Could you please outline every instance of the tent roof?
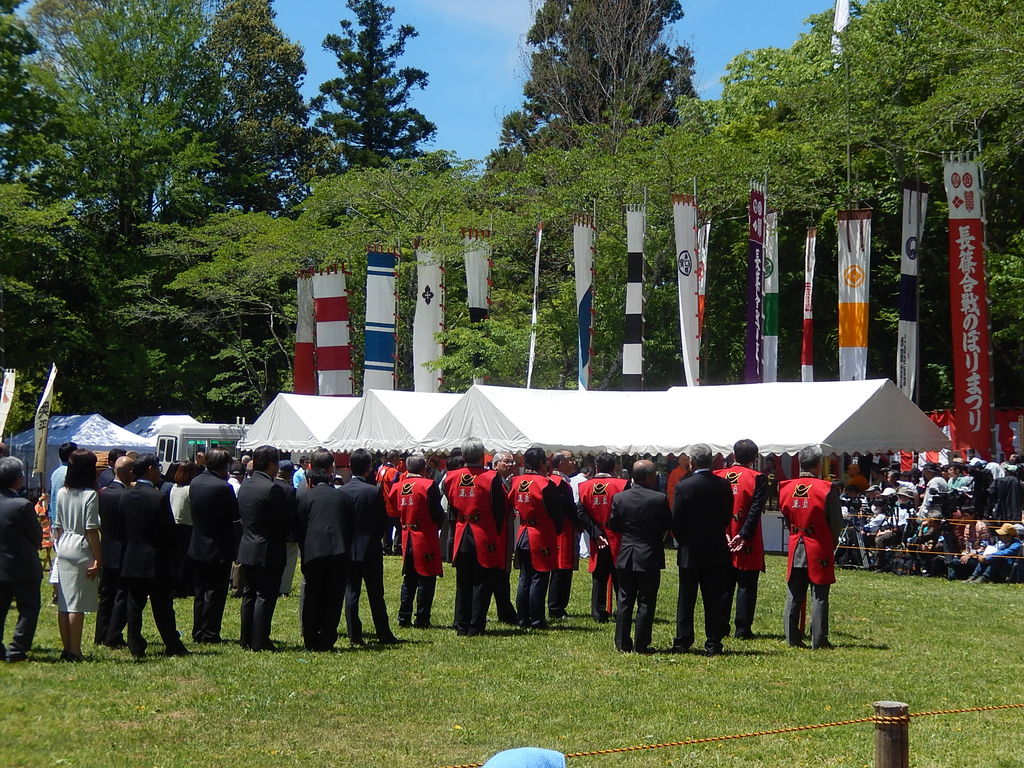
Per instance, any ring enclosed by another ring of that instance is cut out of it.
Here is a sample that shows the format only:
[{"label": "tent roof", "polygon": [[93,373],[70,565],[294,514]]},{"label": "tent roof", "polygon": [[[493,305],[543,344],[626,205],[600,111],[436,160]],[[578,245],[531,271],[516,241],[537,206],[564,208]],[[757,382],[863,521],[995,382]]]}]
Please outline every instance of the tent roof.
[{"label": "tent roof", "polygon": [[[156,440],[144,437],[126,430],[98,414],[50,416],[47,439],[47,446],[58,446],[65,442],[72,441],[78,444],[79,448],[100,451],[116,448],[140,451],[155,449]],[[31,456],[34,450],[34,429],[30,428],[14,436],[11,441],[11,451],[17,455]]]},{"label": "tent roof", "polygon": [[327,448],[337,451],[351,451],[361,447],[371,451],[402,450],[415,450],[423,447],[423,438],[432,427],[460,401],[462,395],[456,394],[381,390],[372,390],[364,396],[359,404],[346,416],[332,433],[325,444]]},{"label": "tent roof", "polygon": [[135,434],[148,438],[156,438],[163,427],[172,424],[199,424],[200,422],[191,416],[183,414],[160,414],[162,415],[141,416],[126,425],[124,429]]},{"label": "tent roof", "polygon": [[686,452],[696,443],[707,443],[717,452],[729,454],[735,441],[745,436],[756,441],[762,453],[794,453],[806,445],[818,445],[828,452],[865,453],[895,450],[937,450],[949,447],[949,439],[887,379],[847,382],[783,383],[672,388],[667,392],[583,392],[572,390],[528,390],[475,385],[423,439],[428,449],[449,451],[469,435],[479,436],[490,450],[504,449],[520,452],[534,443],[548,450],[565,449],[583,453],[661,454]]},{"label": "tent roof", "polygon": [[324,445],[333,430],[360,402],[360,398],[302,395],[280,393],[248,429],[243,439],[239,443],[239,448],[250,449],[266,444],[290,451],[310,450]]}]

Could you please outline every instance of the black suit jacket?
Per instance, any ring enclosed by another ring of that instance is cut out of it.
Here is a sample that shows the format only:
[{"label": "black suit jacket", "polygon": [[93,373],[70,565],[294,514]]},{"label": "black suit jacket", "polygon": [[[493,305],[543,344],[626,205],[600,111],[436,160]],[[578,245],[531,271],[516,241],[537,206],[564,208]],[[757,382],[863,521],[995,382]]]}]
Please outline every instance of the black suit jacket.
[{"label": "black suit jacket", "polygon": [[275,483],[281,487],[285,495],[285,501],[287,510],[288,530],[286,541],[291,542],[296,542],[295,533],[295,518],[297,507],[297,490],[291,482],[280,478],[275,478]]},{"label": "black suit jacket", "polygon": [[709,568],[729,566],[732,562],[726,538],[726,531],[732,515],[733,505],[733,495],[728,481],[707,471],[697,471],[682,480],[676,485],[672,513],[672,527],[677,543],[677,561],[680,568]]},{"label": "black suit jacket", "polygon": [[127,578],[147,578],[168,579],[172,578],[174,568],[176,540],[174,520],[167,497],[159,490],[148,484],[139,482],[123,493],[120,506],[124,521],[124,539],[121,563],[121,576]]},{"label": "black suit jacket", "polygon": [[99,512],[101,524],[101,545],[102,563],[106,567],[118,569],[122,558],[125,534],[124,517],[121,505],[124,496],[128,490],[121,482],[115,480],[99,491]]},{"label": "black suit jacket", "polygon": [[42,539],[42,531],[31,502],[10,492],[0,492],[0,582],[41,581],[42,571],[38,553]]},{"label": "black suit jacket", "polygon": [[353,476],[351,480],[339,489],[339,494],[343,497],[345,522],[343,533],[344,544],[353,563],[374,561],[383,559],[381,540],[389,521],[381,487],[359,476]]},{"label": "black suit jacket", "polygon": [[239,520],[239,507],[237,498],[229,483],[212,472],[205,471],[192,479],[189,488],[189,499],[193,521],[192,533],[187,553],[190,558],[198,562],[230,562],[234,560],[237,548],[236,525]]},{"label": "black suit jacket", "polygon": [[348,555],[347,542],[343,534],[347,504],[340,491],[331,484],[322,483],[310,488],[303,489],[297,494],[296,538],[301,550],[303,564],[323,557],[341,555]]},{"label": "black suit jacket", "polygon": [[631,571],[653,571],[665,568],[664,547],[663,543],[665,534],[672,526],[666,494],[641,486],[632,486],[612,497],[612,509],[607,524],[609,530],[621,533],[621,543],[618,557],[615,564],[616,568]]},{"label": "black suit jacket", "polygon": [[238,549],[237,560],[240,564],[252,566],[282,566],[286,560],[286,540],[290,526],[288,504],[284,488],[263,472],[255,472],[242,483],[237,499],[242,528],[242,534]]}]

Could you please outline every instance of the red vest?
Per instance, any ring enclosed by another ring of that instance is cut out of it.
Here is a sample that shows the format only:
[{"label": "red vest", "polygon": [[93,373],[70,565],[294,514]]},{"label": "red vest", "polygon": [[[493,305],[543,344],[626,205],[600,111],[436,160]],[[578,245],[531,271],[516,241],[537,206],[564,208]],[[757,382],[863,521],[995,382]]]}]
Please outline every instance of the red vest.
[{"label": "red vest", "polygon": [[468,525],[472,530],[478,562],[483,568],[505,568],[505,553],[502,539],[499,535],[492,503],[492,488],[495,483],[501,484],[501,480],[496,472],[479,467],[465,467],[446,474],[444,481],[445,493],[449,501],[450,508],[456,512],[456,522],[453,552],[453,558],[460,550],[461,541]]},{"label": "red vest", "polygon": [[826,499],[833,485],[828,480],[810,477],[800,477],[790,480],[782,481],[779,485],[779,498],[780,508],[790,527],[787,568],[787,580],[791,573],[795,551],[800,541],[804,543],[810,582],[821,585],[835,583],[834,562],[835,542],[826,516]]},{"label": "red vest", "polygon": [[[617,559],[621,543],[621,533],[608,530],[606,526],[612,507],[612,497],[623,490],[629,482],[625,479],[610,477],[599,477],[585,481],[579,487],[579,498],[585,512],[602,528],[609,543],[613,564]],[[597,555],[592,542],[592,549],[589,564],[589,572],[594,572],[597,565]]]},{"label": "red vest", "polygon": [[[741,465],[735,465],[725,469],[717,470],[713,473],[729,481],[733,495],[733,514],[727,529],[727,535],[731,538],[739,534],[746,520],[751,507],[757,478],[761,473]],[[762,530],[759,524],[740,552],[732,553],[732,563],[736,569],[750,571],[765,571],[765,562]]]},{"label": "red vest", "polygon": [[543,496],[543,491],[551,482],[549,478],[536,474],[529,473],[514,478],[508,498],[519,518],[520,530],[516,549],[526,536],[532,567],[542,573],[558,569],[558,536],[555,524],[547,509]]},{"label": "red vest", "polygon": [[396,468],[387,464],[382,464],[378,469],[376,475],[376,484],[381,487],[384,496],[387,513],[390,517],[398,517],[399,513],[393,502],[391,492],[395,484],[399,474]]},{"label": "red vest", "polygon": [[442,565],[439,530],[430,514],[428,493],[434,481],[421,477],[404,477],[394,484],[390,493],[392,504],[399,513],[402,535],[402,553],[412,552],[415,571],[422,576],[440,576],[442,572]]},{"label": "red vest", "polygon": [[[562,529],[557,535],[558,569],[575,569],[578,565],[578,545],[579,539],[573,520],[563,520]],[[572,494],[571,485],[560,474],[551,474],[548,479],[559,488],[560,492],[571,498]]]}]

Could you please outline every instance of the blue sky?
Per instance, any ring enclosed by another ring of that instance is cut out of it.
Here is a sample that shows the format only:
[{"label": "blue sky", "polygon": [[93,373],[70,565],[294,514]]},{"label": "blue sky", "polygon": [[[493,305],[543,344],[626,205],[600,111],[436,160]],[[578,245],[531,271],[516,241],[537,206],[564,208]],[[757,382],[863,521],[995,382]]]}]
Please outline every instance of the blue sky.
[{"label": "blue sky", "polygon": [[[433,147],[455,150],[461,157],[482,159],[497,143],[502,116],[521,105],[525,67],[521,42],[532,21],[531,0],[388,0],[396,8],[394,22],[413,24],[420,36],[409,42],[402,64],[421,68],[430,74],[430,86],[414,95],[413,104],[439,127]],[[683,0],[685,16],[674,31],[677,39],[692,46],[697,62],[696,81],[702,96],[713,98],[720,94],[719,80],[728,61],[742,51],[770,46],[787,47],[806,29],[804,21],[809,15],[834,8],[833,0]],[[338,22],[348,12],[344,0],[274,0],[278,23],[288,37],[304,45],[308,74],[304,90],[308,97],[315,94],[320,83],[337,75],[334,57],[320,48],[324,35],[341,30]]]}]

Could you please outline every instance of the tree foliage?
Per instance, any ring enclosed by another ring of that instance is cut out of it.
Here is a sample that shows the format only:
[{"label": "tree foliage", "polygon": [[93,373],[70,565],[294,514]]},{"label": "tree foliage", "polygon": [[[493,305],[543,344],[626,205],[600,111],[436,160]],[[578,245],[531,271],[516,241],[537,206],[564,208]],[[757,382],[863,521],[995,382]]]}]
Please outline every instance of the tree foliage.
[{"label": "tree foliage", "polygon": [[391,21],[395,9],[378,0],[347,0],[347,7],[356,17],[355,23],[348,19],[341,19],[342,34],[329,34],[324,40],[324,49],[335,54],[341,75],[322,84],[314,105],[319,113],[316,124],[339,143],[345,167],[379,166],[387,161],[413,157],[419,153],[419,146],[435,134],[436,126],[409,104],[412,91],[426,87],[428,80],[427,72],[411,67],[397,68],[397,61],[404,52],[406,42],[418,34],[411,25],[400,25],[396,31]]}]

